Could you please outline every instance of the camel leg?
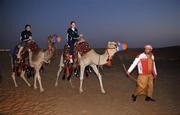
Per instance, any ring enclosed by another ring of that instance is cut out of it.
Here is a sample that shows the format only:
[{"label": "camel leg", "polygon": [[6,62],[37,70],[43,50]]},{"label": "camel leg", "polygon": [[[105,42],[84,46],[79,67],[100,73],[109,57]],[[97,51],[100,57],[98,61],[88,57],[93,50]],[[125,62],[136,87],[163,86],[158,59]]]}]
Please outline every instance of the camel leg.
[{"label": "camel leg", "polygon": [[58,85],[58,81],[60,76],[61,70],[62,72],[62,67],[60,65],[58,72],[57,71],[57,76],[55,84],[55,87],[59,86]]},{"label": "camel leg", "polygon": [[73,90],[75,87],[72,83],[72,80],[70,78],[69,82]]},{"label": "camel leg", "polygon": [[64,67],[63,60],[63,54],[61,54],[60,60],[59,69],[57,73],[57,79],[56,77],[55,87],[59,86],[58,85],[58,81],[60,76],[61,70],[62,72],[62,67]]},{"label": "camel leg", "polygon": [[102,81],[102,77],[99,72],[96,65],[91,65],[91,66],[96,74],[97,74],[99,81],[101,89],[101,91],[104,95],[105,92]]},{"label": "camel leg", "polygon": [[80,66],[80,85],[79,92],[82,93],[83,92],[82,83],[83,85],[84,73],[85,67],[84,66]]},{"label": "camel leg", "polygon": [[40,72],[39,74],[39,70],[35,71],[37,72],[37,78],[39,83],[40,91],[40,92],[44,92],[44,90],[42,86]]},{"label": "camel leg", "polygon": [[34,87],[35,91],[37,88],[37,76],[38,76],[36,71],[35,70],[34,82]]},{"label": "camel leg", "polygon": [[30,88],[31,86],[29,82],[28,82],[24,75],[25,75],[25,71],[22,71],[20,76],[26,83]]},{"label": "camel leg", "polygon": [[14,82],[16,88],[17,87],[18,87],[16,80],[15,76],[16,78],[15,73],[16,72],[12,72],[12,75],[11,76]]}]

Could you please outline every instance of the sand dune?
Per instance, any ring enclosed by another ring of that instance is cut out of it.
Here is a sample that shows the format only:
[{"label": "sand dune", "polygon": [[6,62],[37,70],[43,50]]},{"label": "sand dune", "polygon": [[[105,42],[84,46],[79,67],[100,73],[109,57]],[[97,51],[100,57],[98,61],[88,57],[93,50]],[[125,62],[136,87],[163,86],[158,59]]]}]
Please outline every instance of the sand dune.
[{"label": "sand dune", "polygon": [[[179,91],[180,87],[180,55],[176,53],[180,50],[180,47],[173,47],[169,48],[157,49],[155,51],[156,60],[157,64],[158,76],[155,86],[154,97],[157,101],[154,103],[144,101],[144,97],[142,96],[137,99],[137,102],[132,102],[130,97],[135,87],[135,83],[131,80],[127,78],[123,69],[122,64],[118,57],[117,53],[114,58],[112,67],[104,67],[103,76],[103,81],[105,89],[108,92],[104,95],[100,93],[100,89],[97,78],[94,73],[91,73],[89,77],[85,77],[84,84],[83,84],[85,92],[82,94],[78,94],[79,81],[77,78],[73,78],[74,89],[71,88],[69,83],[66,81],[59,80],[59,87],[54,87],[55,80],[58,67],[60,54],[60,49],[56,54],[55,58],[50,65],[45,66],[45,72],[42,73],[42,83],[45,90],[45,93],[40,93],[39,90],[34,90],[33,87],[28,87],[21,78],[17,78],[18,88],[15,88],[12,80],[10,76],[11,69],[10,60],[7,52],[0,52],[0,114],[4,115],[8,114],[19,115],[82,115],[180,115],[180,99],[179,101],[180,93]],[[141,49],[129,49],[125,52],[118,53],[120,54],[120,59],[121,59],[124,54],[126,58],[124,62],[128,67],[132,60],[138,53],[142,51]],[[33,85],[33,77],[27,80]],[[98,52],[102,52],[102,49],[99,49]],[[134,71],[134,75],[136,75],[136,71]]]}]

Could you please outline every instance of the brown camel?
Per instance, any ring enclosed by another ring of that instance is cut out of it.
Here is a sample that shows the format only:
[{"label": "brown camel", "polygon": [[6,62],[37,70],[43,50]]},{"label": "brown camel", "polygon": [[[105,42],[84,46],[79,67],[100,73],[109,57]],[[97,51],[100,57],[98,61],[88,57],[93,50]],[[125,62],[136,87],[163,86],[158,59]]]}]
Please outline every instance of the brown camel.
[{"label": "brown camel", "polygon": [[[40,72],[39,72],[41,67],[43,64],[44,63],[50,63],[50,60],[54,53],[56,48],[55,49],[55,45],[54,41],[55,35],[50,35],[48,38],[48,48],[46,50],[40,49],[38,51],[34,52],[32,52],[30,48],[28,51],[29,51],[29,64],[33,69],[34,67],[35,72],[34,81],[34,89],[37,89],[37,82],[36,84],[37,80],[38,80],[40,88],[40,92],[43,92],[44,90],[42,86]],[[20,77],[26,82],[29,87],[31,86],[29,82],[26,80],[25,76],[25,72],[23,69],[20,73]],[[17,87],[18,86],[16,82],[15,77],[16,75],[14,71],[12,74],[13,81],[14,79],[15,87]]]}]

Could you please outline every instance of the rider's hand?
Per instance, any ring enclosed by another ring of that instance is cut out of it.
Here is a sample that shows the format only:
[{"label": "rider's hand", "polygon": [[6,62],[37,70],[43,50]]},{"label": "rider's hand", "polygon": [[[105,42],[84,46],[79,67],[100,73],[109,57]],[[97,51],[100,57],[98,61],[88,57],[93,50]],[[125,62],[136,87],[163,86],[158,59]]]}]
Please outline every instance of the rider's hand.
[{"label": "rider's hand", "polygon": [[32,36],[29,36],[29,40],[32,40]]},{"label": "rider's hand", "polygon": [[21,58],[20,54],[17,54],[17,58],[20,59]]},{"label": "rider's hand", "polygon": [[83,34],[79,34],[80,37],[83,37]]}]

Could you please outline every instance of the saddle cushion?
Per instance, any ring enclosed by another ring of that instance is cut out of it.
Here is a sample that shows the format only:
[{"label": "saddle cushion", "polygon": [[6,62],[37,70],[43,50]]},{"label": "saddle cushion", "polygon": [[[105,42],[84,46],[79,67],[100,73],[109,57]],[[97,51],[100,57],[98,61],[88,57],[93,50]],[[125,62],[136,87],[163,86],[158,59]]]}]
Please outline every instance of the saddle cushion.
[{"label": "saddle cushion", "polygon": [[81,42],[77,44],[77,48],[78,52],[82,55],[81,56],[85,54],[91,50],[90,45],[86,42]]},{"label": "saddle cushion", "polygon": [[28,49],[31,49],[32,52],[36,52],[39,51],[40,47],[39,49],[38,45],[33,41],[29,42],[27,42],[27,43],[24,47],[22,52],[21,53],[21,59],[18,59],[16,56],[18,52],[20,47],[19,48],[19,44],[15,47],[14,51],[14,55],[12,56],[13,60],[13,72],[19,73],[21,70],[25,70],[28,65],[29,67],[29,54]]},{"label": "saddle cushion", "polygon": [[[75,45],[73,59],[76,60],[77,58],[77,56],[78,52],[79,52],[81,56],[85,54],[91,50],[91,49],[88,43],[86,42],[81,42]],[[64,61],[69,62],[70,58],[70,53],[69,55],[70,50],[70,46],[67,44],[65,44],[63,52]]]}]

